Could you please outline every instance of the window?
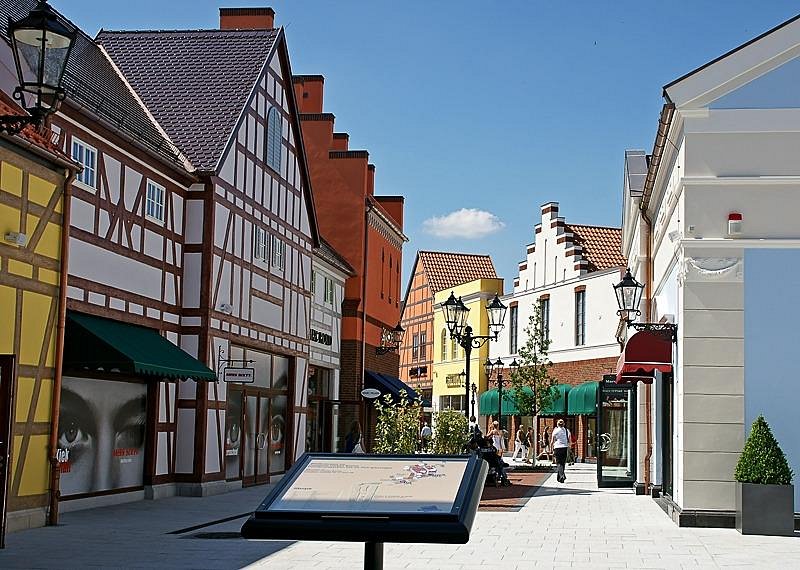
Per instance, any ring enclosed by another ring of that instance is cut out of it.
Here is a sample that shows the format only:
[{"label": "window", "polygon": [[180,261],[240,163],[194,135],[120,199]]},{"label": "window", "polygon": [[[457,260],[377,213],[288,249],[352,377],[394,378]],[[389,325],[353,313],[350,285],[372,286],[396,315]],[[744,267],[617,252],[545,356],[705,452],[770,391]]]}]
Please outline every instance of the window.
[{"label": "window", "polygon": [[424,361],[427,357],[427,333],[423,330],[420,334],[420,359]]},{"label": "window", "polygon": [[267,260],[267,233],[265,229],[254,225],[253,242],[253,258],[265,261]]},{"label": "window", "polygon": [[575,341],[576,345],[581,346],[585,344],[585,291],[577,291],[575,294]]},{"label": "window", "polygon": [[517,353],[518,347],[518,306],[511,306],[510,310],[509,353],[513,355]]},{"label": "window", "polygon": [[452,396],[440,396],[440,410],[444,410],[448,409],[460,411],[464,411],[465,407],[465,395],[454,395]]},{"label": "window", "polygon": [[282,122],[279,111],[276,107],[272,107],[268,112],[267,123],[267,138],[266,153],[267,151],[266,161],[268,166],[276,171],[280,171],[281,167],[282,133]]},{"label": "window", "polygon": [[83,166],[83,171],[76,175],[76,180],[92,188],[96,188],[96,174],[97,150],[84,143],[78,139],[72,138],[72,158]]},{"label": "window", "polygon": [[419,343],[420,339],[418,334],[415,333],[413,336],[412,349],[412,360],[417,361],[419,358]]},{"label": "window", "polygon": [[312,294],[317,292],[316,291],[316,271],[312,270],[311,279],[311,290]]},{"label": "window", "polygon": [[455,340],[451,340],[451,359],[454,360],[458,359],[458,345]]},{"label": "window", "polygon": [[334,300],[334,283],[332,279],[325,277],[324,282],[324,288],[325,286],[324,294],[324,299],[325,303],[333,304]]},{"label": "window", "polygon": [[281,269],[285,268],[285,254],[286,244],[276,236],[274,234],[272,237],[272,265]]},{"label": "window", "polygon": [[148,180],[147,184],[146,203],[146,216],[160,222],[164,222],[165,210],[165,188],[153,182]]},{"label": "window", "polygon": [[447,332],[444,328],[441,332],[441,338],[440,357],[441,361],[447,360]]},{"label": "window", "polygon": [[541,328],[542,336],[544,340],[549,340],[549,298],[540,299],[541,321]]}]

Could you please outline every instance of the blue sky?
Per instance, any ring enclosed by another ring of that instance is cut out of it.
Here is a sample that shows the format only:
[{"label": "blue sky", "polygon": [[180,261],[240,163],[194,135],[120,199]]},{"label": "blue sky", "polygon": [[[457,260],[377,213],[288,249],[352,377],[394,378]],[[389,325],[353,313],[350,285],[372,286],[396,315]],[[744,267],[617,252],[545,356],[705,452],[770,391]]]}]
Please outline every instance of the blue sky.
[{"label": "blue sky", "polygon": [[52,4],[93,35],[99,29],[161,29],[218,27],[218,6],[272,6],[276,11],[276,24],[286,26],[293,72],[326,76],[326,111],[336,114],[336,130],[350,132],[351,149],[367,149],[377,168],[376,193],[406,196],[406,233],[412,240],[406,245],[404,283],[417,249],[489,253],[509,288],[545,201],[559,201],[561,215],[575,223],[619,226],[623,151],[628,147],[651,151],[661,104],[661,86],[795,15],[800,9],[796,1],[708,0],[657,2],[606,0],[476,2],[472,0],[448,1],[286,1],[138,0],[129,3],[104,0],[51,0]]}]

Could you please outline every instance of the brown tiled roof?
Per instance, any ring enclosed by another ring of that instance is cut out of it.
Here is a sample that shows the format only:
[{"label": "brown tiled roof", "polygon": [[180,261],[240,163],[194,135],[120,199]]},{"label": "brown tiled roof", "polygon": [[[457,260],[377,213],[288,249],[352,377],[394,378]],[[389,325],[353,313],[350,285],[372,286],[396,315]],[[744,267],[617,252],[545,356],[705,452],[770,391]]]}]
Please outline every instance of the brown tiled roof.
[{"label": "brown tiled roof", "polygon": [[[105,121],[147,150],[169,160],[180,168],[184,168],[179,152],[171,142],[163,135],[103,52],[90,37],[62,15],[57,14],[62,21],[78,29],[78,35],[66,67],[63,84],[67,97],[66,102],[91,113]],[[36,4],[38,0],[0,0],[0,32],[7,42],[7,26],[9,18],[17,20],[27,15]]]},{"label": "brown tiled roof", "polygon": [[566,224],[565,229],[573,233],[573,243],[582,246],[583,258],[588,261],[588,271],[595,271],[625,266],[627,262],[622,253],[622,234],[620,228],[570,224]]},{"label": "brown tiled roof", "polygon": [[[62,160],[72,163],[73,161],[56,145],[52,141],[49,135],[51,131],[40,132],[31,125],[27,125],[16,136]],[[4,92],[0,90],[0,115],[15,115],[19,116],[28,114],[15,101]],[[78,168],[77,164],[74,168]]]},{"label": "brown tiled roof", "polygon": [[486,255],[444,252],[418,251],[418,259],[423,265],[428,281],[433,293],[435,293],[478,279],[498,278],[490,256]]},{"label": "brown tiled roof", "polygon": [[101,44],[169,136],[199,170],[211,171],[215,169],[241,112],[281,30],[261,30],[99,31],[96,40]]}]

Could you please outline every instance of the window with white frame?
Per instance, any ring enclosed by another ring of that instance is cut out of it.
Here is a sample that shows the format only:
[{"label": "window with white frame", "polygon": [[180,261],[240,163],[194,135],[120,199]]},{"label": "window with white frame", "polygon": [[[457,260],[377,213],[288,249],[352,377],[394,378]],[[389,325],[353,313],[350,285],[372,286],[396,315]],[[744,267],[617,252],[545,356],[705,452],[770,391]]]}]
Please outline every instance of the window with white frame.
[{"label": "window with white frame", "polygon": [[575,291],[575,345],[580,346],[585,345],[585,339],[586,333],[585,324],[585,290]]},{"label": "window with white frame", "polygon": [[333,304],[334,300],[334,283],[332,279],[326,277],[324,281],[325,290],[324,293],[324,299],[325,303]]},{"label": "window with white frame", "polygon": [[518,348],[518,306],[515,305],[510,307],[510,319],[509,342],[509,353],[513,355],[517,354]]},{"label": "window with white frame", "polygon": [[146,202],[146,216],[163,223],[165,219],[165,188],[149,180],[147,181]]},{"label": "window with white frame", "polygon": [[280,171],[281,165],[282,135],[282,122],[280,113],[276,107],[272,107],[268,112],[267,123],[267,128],[266,161],[268,166],[276,171]]},{"label": "window with white frame", "polygon": [[276,236],[274,234],[272,237],[272,265],[281,269],[285,268],[285,260],[286,244]]},{"label": "window with white frame", "polygon": [[420,352],[419,350],[421,360],[425,360],[427,357],[427,331],[421,331],[420,334]]},{"label": "window with white frame", "polygon": [[312,270],[311,279],[311,291],[312,293],[316,293],[316,279],[317,275],[316,271]]},{"label": "window with white frame", "polygon": [[72,158],[77,162],[83,166],[83,170],[76,175],[76,180],[92,188],[96,188],[97,150],[76,138],[72,137]]},{"label": "window with white frame", "polygon": [[416,332],[414,335],[413,333],[412,350],[412,360],[416,362],[419,358],[419,351],[420,341],[419,336]]},{"label": "window with white frame", "polygon": [[542,338],[546,341],[550,340],[550,306],[549,297],[543,297],[539,299],[540,307],[540,327]]},{"label": "window with white frame", "polygon": [[257,226],[254,226],[253,241],[253,258],[263,261],[267,261],[268,257],[267,232],[265,228]]},{"label": "window with white frame", "polygon": [[441,332],[441,336],[440,341],[441,341],[440,352],[440,357],[441,361],[447,361],[447,332],[444,328]]}]

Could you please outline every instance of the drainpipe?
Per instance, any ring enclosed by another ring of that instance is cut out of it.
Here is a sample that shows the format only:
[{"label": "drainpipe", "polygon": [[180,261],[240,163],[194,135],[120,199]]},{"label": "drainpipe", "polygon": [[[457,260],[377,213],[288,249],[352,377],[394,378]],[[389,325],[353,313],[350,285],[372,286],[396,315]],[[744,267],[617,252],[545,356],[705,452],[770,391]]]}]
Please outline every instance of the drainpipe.
[{"label": "drainpipe", "polygon": [[58,441],[58,433],[63,365],[67,295],[69,246],[69,236],[71,209],[71,187],[75,177],[74,169],[69,169],[65,180],[62,202],[62,232],[60,250],[59,301],[55,354],[55,369],[51,408],[51,417],[49,451],[49,458],[51,466],[48,525],[58,525],[60,489],[59,491],[60,479],[59,462],[56,456]]},{"label": "drainpipe", "polygon": [[[649,204],[665,146],[674,115],[675,108],[665,91],[664,96],[667,101],[662,108],[654,149],[648,167],[648,171],[639,208],[646,227],[645,293],[645,317],[647,322],[652,321],[652,295],[654,275],[652,249],[653,243],[653,222],[648,212]],[[652,384],[644,384],[645,394],[646,451],[644,459],[644,479],[645,493],[649,493],[651,476],[650,471],[653,450],[652,431]]]}]

